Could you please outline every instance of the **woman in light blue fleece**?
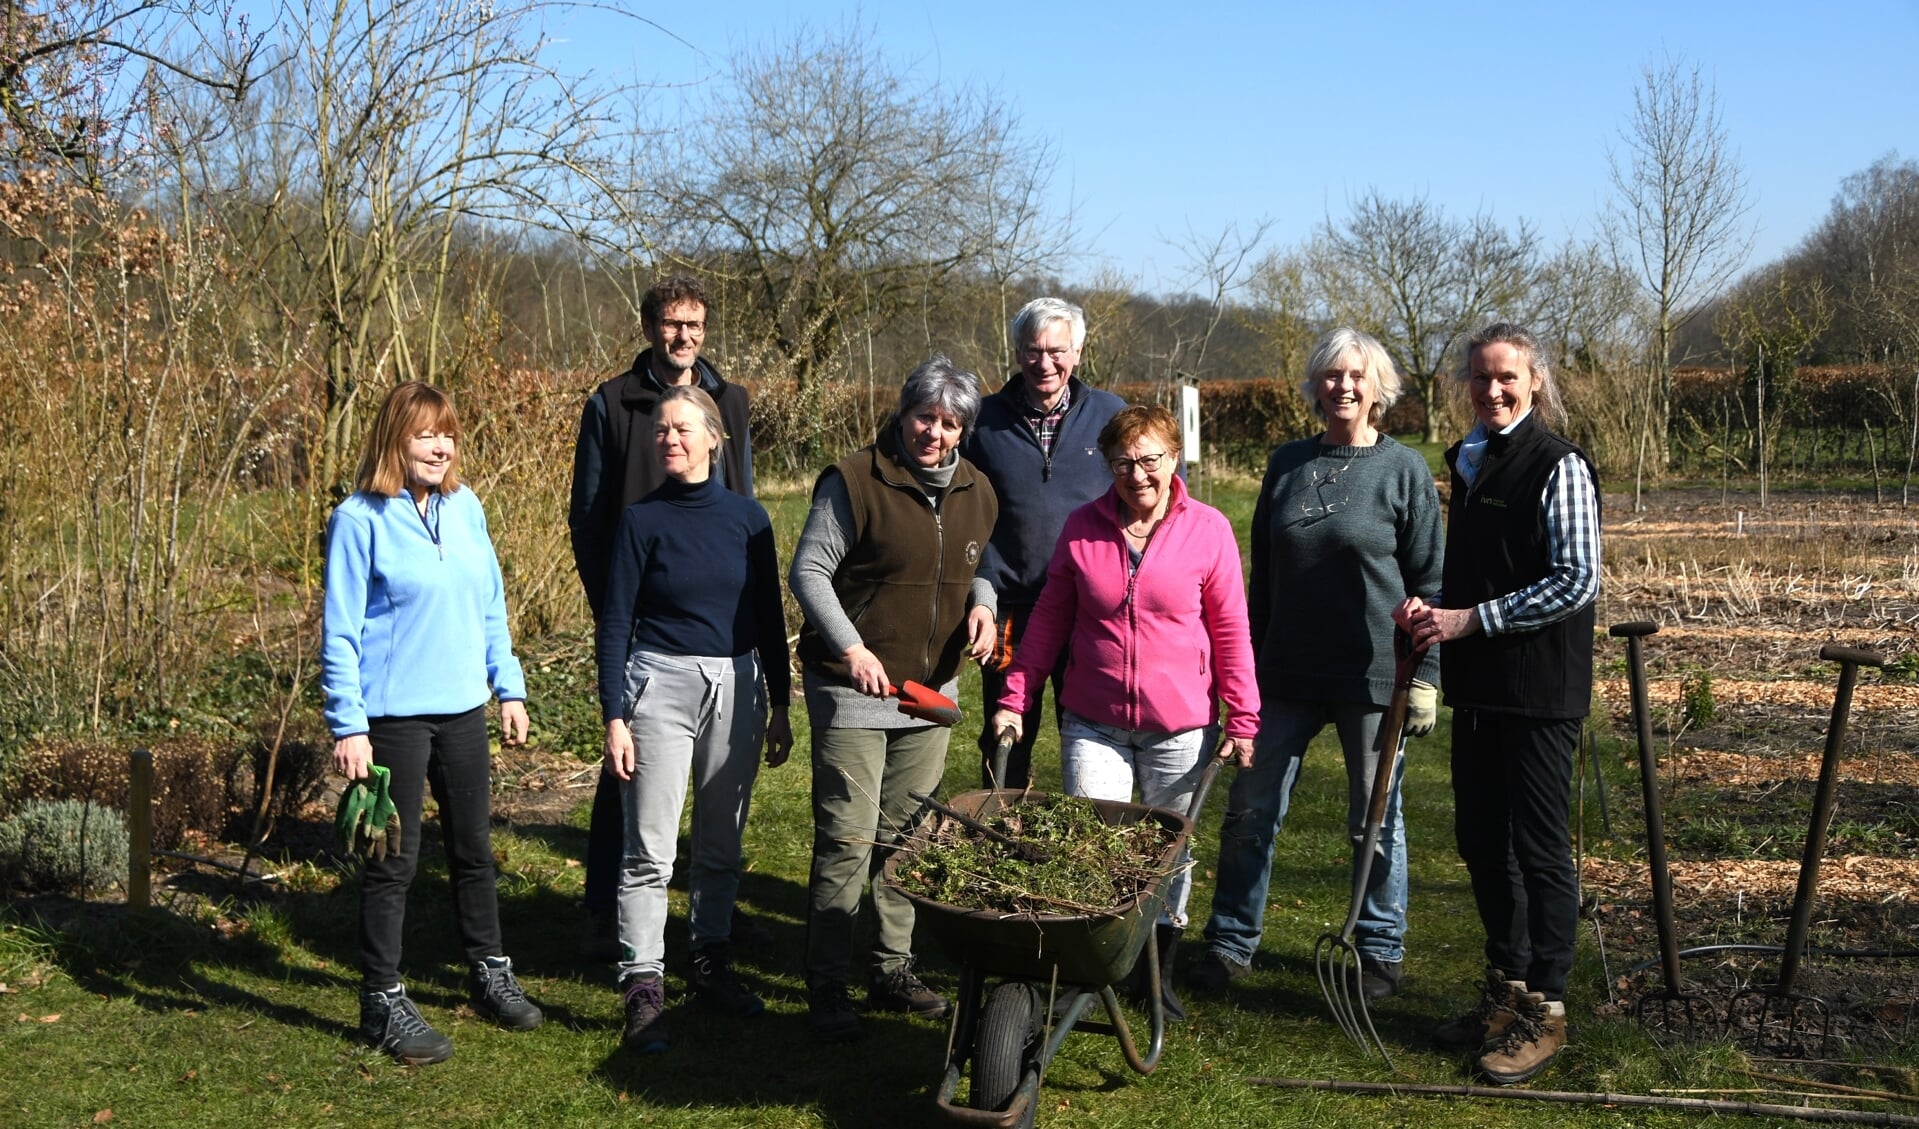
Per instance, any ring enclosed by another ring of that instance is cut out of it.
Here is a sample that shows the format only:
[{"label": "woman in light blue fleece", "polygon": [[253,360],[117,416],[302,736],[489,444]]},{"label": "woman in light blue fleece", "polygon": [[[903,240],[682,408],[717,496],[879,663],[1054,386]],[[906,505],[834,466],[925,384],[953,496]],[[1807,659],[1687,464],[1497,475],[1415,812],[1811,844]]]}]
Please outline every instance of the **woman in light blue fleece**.
[{"label": "woman in light blue fleece", "polygon": [[503,739],[509,745],[525,740],[525,679],[509,638],[500,570],[479,501],[457,478],[459,424],[446,394],[421,382],[405,382],[392,389],[376,417],[359,465],[355,492],[334,511],[328,529],[321,679],[337,769],[350,780],[366,778],[372,763],[387,767],[402,827],[401,850],[366,862],[361,895],[361,1037],[408,1065],[442,1061],[452,1053],[451,1041],[427,1024],[399,982],[398,968],[407,892],[419,861],[423,791],[430,785],[436,800],[474,1009],[513,1030],[537,1027],[543,1016],[520,987],[502,950],[490,832],[490,752],[485,707],[490,696],[500,698]]}]

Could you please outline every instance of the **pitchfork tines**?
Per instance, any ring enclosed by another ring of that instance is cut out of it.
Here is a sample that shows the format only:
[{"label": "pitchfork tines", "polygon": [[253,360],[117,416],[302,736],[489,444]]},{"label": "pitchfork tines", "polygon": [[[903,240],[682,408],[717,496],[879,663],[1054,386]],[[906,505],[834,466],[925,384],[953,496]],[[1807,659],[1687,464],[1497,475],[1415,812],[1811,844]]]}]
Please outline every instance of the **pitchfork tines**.
[{"label": "pitchfork tines", "polygon": [[1370,1018],[1363,981],[1363,963],[1353,941],[1373,867],[1380,848],[1385,813],[1389,803],[1396,766],[1405,744],[1404,730],[1411,687],[1423,650],[1413,650],[1404,632],[1394,632],[1397,655],[1395,688],[1376,737],[1374,773],[1363,836],[1354,862],[1352,896],[1344,927],[1338,935],[1323,933],[1315,944],[1315,969],[1323,995],[1336,1022],[1354,1044],[1370,1056],[1376,1055],[1391,1069],[1396,1069]]},{"label": "pitchfork tines", "polygon": [[1357,912],[1350,914],[1342,934],[1323,933],[1318,937],[1315,948],[1315,969],[1323,995],[1336,1022],[1351,1041],[1369,1056],[1376,1056],[1383,1060],[1389,1069],[1396,1069],[1386,1048],[1371,1020],[1363,985],[1362,960],[1353,943],[1357,917]]}]

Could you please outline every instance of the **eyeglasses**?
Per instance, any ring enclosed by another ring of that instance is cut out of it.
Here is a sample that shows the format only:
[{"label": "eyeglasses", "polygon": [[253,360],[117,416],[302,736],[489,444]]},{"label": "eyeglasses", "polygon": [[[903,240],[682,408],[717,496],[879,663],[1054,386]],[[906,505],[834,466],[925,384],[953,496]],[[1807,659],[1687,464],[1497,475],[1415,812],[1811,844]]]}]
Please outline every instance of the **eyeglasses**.
[{"label": "eyeglasses", "polygon": [[1305,518],[1304,524],[1309,524],[1346,509],[1349,501],[1349,494],[1343,489],[1337,499],[1328,500],[1324,492],[1338,483],[1345,470],[1353,464],[1350,458],[1345,464],[1323,474],[1317,469],[1312,470],[1312,481],[1316,502],[1302,503],[1302,512]]},{"label": "eyeglasses", "polygon": [[1023,363],[1036,364],[1043,358],[1050,358],[1056,366],[1063,366],[1064,358],[1074,351],[1070,348],[1061,348],[1043,349],[1035,347],[1027,347],[1020,350],[1019,355]]},{"label": "eyeglasses", "polygon": [[659,324],[661,331],[667,333],[677,331],[686,333],[690,335],[699,335],[704,333],[705,325],[703,320],[696,321],[678,320],[662,320]]},{"label": "eyeglasses", "polygon": [[1108,466],[1115,478],[1130,478],[1136,468],[1150,475],[1158,472],[1163,461],[1169,457],[1169,452],[1161,452],[1133,458],[1120,458],[1109,460]]}]

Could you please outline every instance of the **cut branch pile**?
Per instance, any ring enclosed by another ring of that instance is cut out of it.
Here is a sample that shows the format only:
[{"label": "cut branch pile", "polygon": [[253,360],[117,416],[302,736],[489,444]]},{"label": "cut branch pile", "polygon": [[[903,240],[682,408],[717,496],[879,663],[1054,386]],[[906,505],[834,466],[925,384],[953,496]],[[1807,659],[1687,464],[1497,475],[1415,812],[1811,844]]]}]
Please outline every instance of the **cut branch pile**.
[{"label": "cut branch pile", "polygon": [[1045,861],[1024,860],[1014,848],[967,829],[957,820],[940,815],[925,846],[897,867],[898,882],[907,891],[957,908],[1020,915],[1067,914],[1115,914],[1131,904],[1171,872],[1161,860],[1176,836],[1154,819],[1118,825],[1104,824],[1090,800],[1052,795],[986,816],[982,822],[1013,839],[1039,847]]}]

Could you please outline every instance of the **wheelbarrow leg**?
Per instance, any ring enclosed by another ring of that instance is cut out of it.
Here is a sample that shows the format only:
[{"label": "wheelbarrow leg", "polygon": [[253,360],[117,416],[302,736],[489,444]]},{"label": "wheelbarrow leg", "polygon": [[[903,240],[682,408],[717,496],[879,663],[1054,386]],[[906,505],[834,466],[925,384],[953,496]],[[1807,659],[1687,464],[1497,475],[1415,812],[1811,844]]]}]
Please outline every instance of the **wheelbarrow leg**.
[{"label": "wheelbarrow leg", "polygon": [[[1836,777],[1859,666],[1883,667],[1883,657],[1875,650],[1828,645],[1820,651],[1820,658],[1842,664],[1826,741],[1778,981],[1770,987],[1748,989],[1734,996],[1728,1008],[1727,1024],[1742,1044],[1761,1053],[1795,1057],[1825,1057],[1831,1034],[1831,1010],[1823,999],[1798,995],[1794,987],[1808,938],[1820,867],[1836,799]],[[1816,1042],[1808,1042],[1812,1029],[1817,1028]]]},{"label": "wheelbarrow leg", "polygon": [[1613,625],[1608,633],[1627,639],[1628,669],[1644,804],[1650,878],[1664,983],[1663,991],[1642,995],[1635,1006],[1635,1018],[1650,1031],[1691,1039],[1717,1032],[1717,1009],[1703,997],[1684,992],[1672,895],[1671,877],[1663,825],[1663,809],[1651,728],[1642,639],[1657,632],[1656,623],[1640,621]]}]

